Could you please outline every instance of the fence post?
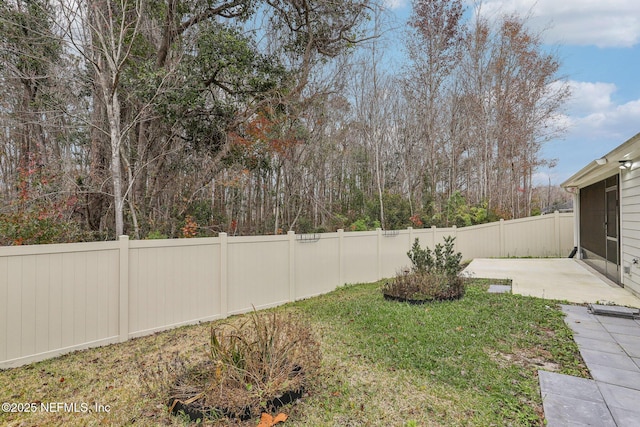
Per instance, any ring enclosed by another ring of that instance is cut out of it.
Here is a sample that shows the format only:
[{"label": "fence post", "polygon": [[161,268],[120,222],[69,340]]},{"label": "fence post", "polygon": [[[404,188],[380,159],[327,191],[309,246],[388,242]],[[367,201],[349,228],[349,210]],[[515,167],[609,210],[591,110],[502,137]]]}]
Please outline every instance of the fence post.
[{"label": "fence post", "polygon": [[289,245],[289,301],[295,301],[295,231],[289,230],[287,234]]},{"label": "fence post", "polygon": [[338,254],[339,282],[336,286],[340,286],[344,285],[344,259],[343,261],[344,253],[343,245],[344,239],[344,229],[337,229],[338,237]]},{"label": "fence post", "polygon": [[377,265],[377,279],[375,280],[381,280],[382,278],[382,229],[380,228],[376,228],[377,236],[377,255],[376,253],[377,259],[376,263]]},{"label": "fence post", "polygon": [[434,249],[436,242],[436,235],[437,227],[434,225],[432,225],[431,228],[432,233],[431,240],[431,244],[430,248]]},{"label": "fence post", "polygon": [[455,224],[452,226],[453,230],[454,246],[454,251],[457,251],[458,246],[457,235],[457,227]]},{"label": "fence post", "polygon": [[220,244],[220,312],[221,318],[226,318],[228,315],[228,236],[226,232],[219,232]]},{"label": "fence post", "polygon": [[555,246],[556,257],[560,257],[561,255],[561,241],[560,226],[560,222],[559,211],[555,209],[554,214],[554,222]]},{"label": "fence post", "polygon": [[414,238],[413,237],[413,226],[412,228],[411,226],[407,228],[408,232],[408,236],[409,242],[407,249],[408,250],[410,250],[413,243]]},{"label": "fence post", "polygon": [[499,221],[499,256],[501,257],[505,257],[505,240],[504,223],[504,219],[501,218]]},{"label": "fence post", "polygon": [[119,341],[124,342],[128,340],[129,328],[129,236],[125,235],[121,235],[118,240],[119,254]]}]

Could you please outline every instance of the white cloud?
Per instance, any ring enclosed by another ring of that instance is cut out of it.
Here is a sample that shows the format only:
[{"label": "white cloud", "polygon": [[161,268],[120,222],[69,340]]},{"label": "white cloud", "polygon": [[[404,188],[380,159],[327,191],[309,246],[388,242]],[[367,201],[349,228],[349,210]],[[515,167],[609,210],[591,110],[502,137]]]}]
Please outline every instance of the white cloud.
[{"label": "white cloud", "polygon": [[565,137],[565,142],[556,141],[544,149],[546,156],[550,158],[556,157],[560,159],[560,170],[565,178],[579,169],[594,158],[606,153],[640,131],[638,127],[640,120],[640,99],[618,104],[611,98],[618,88],[613,83],[569,81],[572,93],[572,97],[568,103],[566,114],[560,114],[554,117],[554,122],[567,130]]},{"label": "white cloud", "polygon": [[569,109],[575,114],[581,114],[604,111],[613,107],[611,96],[617,89],[616,85],[611,83],[568,81],[571,92],[571,98],[568,104]]},{"label": "white cloud", "polygon": [[[557,128],[568,130],[571,133],[578,132],[588,126],[591,131],[606,123],[610,120],[610,115],[618,109],[612,99],[612,95],[616,92],[617,88],[615,84],[599,82],[583,82],[570,80],[566,84],[569,86],[571,94],[565,105],[565,111],[559,113],[552,117],[550,122]],[[557,82],[552,84],[550,89],[553,93],[563,82]]]},{"label": "white cloud", "polygon": [[409,4],[409,0],[384,0],[384,3],[387,8],[391,10],[395,10],[404,8],[408,6]]},{"label": "white cloud", "polygon": [[640,43],[640,1],[636,0],[484,0],[482,7],[482,12],[485,16],[494,17],[507,13],[516,12],[523,16],[530,16],[530,25],[537,30],[547,29],[544,33],[546,42],[579,45],[595,45],[599,47],[630,47]]},{"label": "white cloud", "polygon": [[616,89],[615,85],[607,83],[570,82],[573,92],[572,99],[569,103],[569,113],[570,133],[573,138],[577,136],[588,139],[596,139],[604,136],[615,139],[627,135],[633,135],[639,131],[638,126],[640,122],[640,100],[635,100],[620,104],[614,103],[610,98]]},{"label": "white cloud", "polygon": [[603,112],[601,121],[602,129],[616,135],[633,135],[640,131],[638,128],[638,123],[640,123],[640,100],[635,100],[617,106],[610,110]]}]

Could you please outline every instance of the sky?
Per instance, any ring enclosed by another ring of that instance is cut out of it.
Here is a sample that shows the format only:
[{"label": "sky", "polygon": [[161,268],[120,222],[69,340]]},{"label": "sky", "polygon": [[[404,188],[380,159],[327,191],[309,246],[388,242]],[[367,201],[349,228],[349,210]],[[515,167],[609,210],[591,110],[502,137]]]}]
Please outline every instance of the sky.
[{"label": "sky", "polygon": [[[572,94],[560,118],[568,127],[561,139],[551,140],[543,145],[542,158],[558,160],[555,168],[539,170],[534,180],[537,185],[558,185],[592,161],[599,158],[640,132],[640,0],[483,0],[482,10],[489,18],[512,12],[529,17],[528,23],[533,31],[542,31],[545,47],[556,52],[562,64],[559,73],[569,84]],[[389,9],[401,23],[407,20],[411,10],[410,0],[385,0]],[[470,1],[466,1],[468,9],[472,6]]]}]

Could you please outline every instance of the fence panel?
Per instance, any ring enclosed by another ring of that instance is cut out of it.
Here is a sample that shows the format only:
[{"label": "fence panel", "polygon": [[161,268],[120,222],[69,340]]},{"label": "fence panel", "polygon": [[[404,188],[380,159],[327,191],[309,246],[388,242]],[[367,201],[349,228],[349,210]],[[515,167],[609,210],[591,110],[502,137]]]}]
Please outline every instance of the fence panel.
[{"label": "fence panel", "polygon": [[129,252],[129,336],[140,336],[163,329],[184,324],[221,318],[220,289],[220,238],[201,239],[155,240],[131,242]]},{"label": "fence panel", "polygon": [[[421,247],[425,248],[426,247],[433,249],[436,244],[441,244],[444,242],[444,238],[450,236],[455,237],[457,233],[456,227],[442,228],[430,227],[432,228],[420,229],[416,229],[412,231],[412,239],[418,238]],[[411,245],[414,243],[411,241]]]},{"label": "fence panel", "polygon": [[[532,217],[513,220],[504,222],[504,238],[505,246],[503,256],[510,257],[550,257],[567,256],[573,246],[573,232],[570,233],[571,237],[570,244],[568,240],[569,233],[560,234],[559,231],[562,224],[559,222],[562,218],[561,214],[556,213],[537,217]],[[567,238],[567,242],[562,238]]]},{"label": "fence panel", "polygon": [[510,257],[529,257],[535,254],[540,254],[537,256],[546,256],[550,252],[554,245],[553,238],[546,232],[545,227],[540,228],[540,222],[547,223],[542,225],[552,226],[553,216],[548,216],[535,222],[531,222],[527,220],[519,220],[516,222],[511,221],[505,224],[504,223],[505,245],[503,256]]},{"label": "fence panel", "polygon": [[[458,229],[455,227],[451,227],[449,228],[431,228],[435,231],[434,236],[434,245],[440,243],[441,245],[444,241],[444,237],[458,237],[457,236]],[[457,238],[456,238],[455,243],[457,251]]]},{"label": "fence panel", "polygon": [[410,261],[407,256],[407,252],[411,246],[410,237],[410,232],[406,230],[395,232],[382,233],[381,244],[381,277],[386,278],[393,277],[400,270],[411,265]]},{"label": "fence panel", "polygon": [[378,271],[378,232],[366,231],[368,232],[350,232],[344,233],[343,250],[343,268],[344,274],[343,279],[345,283],[349,284],[365,282],[372,282],[380,279]]},{"label": "fence panel", "polygon": [[228,246],[228,282],[227,286],[228,298],[228,314],[235,314],[250,311],[253,307],[260,308],[274,306],[289,301],[290,287],[290,244],[288,236],[254,236],[250,237],[229,237]]},{"label": "fence panel", "polygon": [[391,232],[381,231],[328,233],[320,235],[318,240],[299,238],[291,232],[285,236],[258,236],[230,237],[223,233],[217,238],[134,241],[129,242],[125,235],[119,242],[85,243],[15,247],[0,247],[0,368],[16,366],[78,349],[121,341],[179,325],[215,319],[257,308],[270,307],[294,300],[328,292],[345,283],[369,282],[393,276],[399,268],[410,265],[406,254],[417,237],[422,247],[433,247],[447,236],[456,236],[456,250],[462,252],[464,258],[515,256],[567,256],[573,246],[573,214],[555,214],[462,228],[409,229]]},{"label": "fence panel", "polygon": [[572,213],[561,213],[557,215],[559,219],[560,245],[560,252],[556,256],[562,257],[569,256],[575,245],[574,240],[574,217]]},{"label": "fence panel", "polygon": [[475,258],[500,256],[500,251],[501,245],[500,240],[500,222],[494,222],[494,223],[478,225],[470,227],[458,228],[456,234],[456,250],[463,254],[463,260],[471,260]]},{"label": "fence panel", "polygon": [[305,236],[301,239],[296,239],[295,246],[295,299],[307,298],[313,296],[332,291],[340,281],[340,238],[339,233],[326,233],[318,236],[317,240],[312,236]]},{"label": "fence panel", "polygon": [[11,256],[7,256],[7,247],[0,251],[0,325],[0,367],[26,363],[55,356],[62,353],[94,345],[116,342],[118,337],[118,248],[113,242],[103,243],[57,245],[45,245],[37,247],[10,248]]}]

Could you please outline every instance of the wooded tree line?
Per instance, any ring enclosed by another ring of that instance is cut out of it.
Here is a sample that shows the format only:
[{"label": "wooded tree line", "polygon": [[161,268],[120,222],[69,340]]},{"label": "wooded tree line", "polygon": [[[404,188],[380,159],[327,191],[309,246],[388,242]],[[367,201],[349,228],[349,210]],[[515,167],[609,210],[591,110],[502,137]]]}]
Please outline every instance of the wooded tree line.
[{"label": "wooded tree line", "polygon": [[545,52],[538,36],[527,30],[523,17],[507,16],[495,22],[464,14],[461,0],[416,0],[406,37],[409,62],[400,72],[389,72],[390,52],[384,41],[390,25],[382,5],[368,0],[7,0],[0,2],[0,244],[109,239],[124,233],[136,238],[211,235],[221,231],[238,234],[336,230],[482,223],[492,219],[526,216],[551,202],[547,190],[538,196],[531,177],[546,160],[540,157],[541,144],[561,131],[554,120],[569,93],[559,77],[557,57]]}]

